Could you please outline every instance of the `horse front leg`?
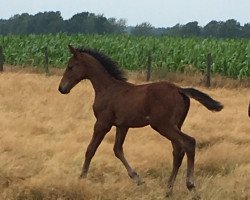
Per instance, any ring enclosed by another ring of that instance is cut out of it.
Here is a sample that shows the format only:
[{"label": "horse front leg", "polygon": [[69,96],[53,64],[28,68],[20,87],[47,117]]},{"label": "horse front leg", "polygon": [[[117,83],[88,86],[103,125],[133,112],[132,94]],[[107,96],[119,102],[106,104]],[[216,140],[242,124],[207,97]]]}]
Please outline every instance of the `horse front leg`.
[{"label": "horse front leg", "polygon": [[117,127],[116,130],[116,137],[114,147],[113,149],[116,157],[121,160],[121,161],[125,167],[127,171],[129,176],[135,181],[136,181],[137,185],[144,183],[136,172],[129,164],[124,155],[123,150],[123,145],[128,129],[128,128],[121,127]]},{"label": "horse front leg", "polygon": [[87,148],[87,150],[85,154],[85,160],[82,169],[81,173],[80,178],[84,178],[88,176],[87,175],[89,169],[90,163],[98,147],[104,138],[107,133],[111,128],[111,126],[107,126],[106,123],[102,123],[98,121],[97,121],[94,128],[94,132],[91,140]]}]

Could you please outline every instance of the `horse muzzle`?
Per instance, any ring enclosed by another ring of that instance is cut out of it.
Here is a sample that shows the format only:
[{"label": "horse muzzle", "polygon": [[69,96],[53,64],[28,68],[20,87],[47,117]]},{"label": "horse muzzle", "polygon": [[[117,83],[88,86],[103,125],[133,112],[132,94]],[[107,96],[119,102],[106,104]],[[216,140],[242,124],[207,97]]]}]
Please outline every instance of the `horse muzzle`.
[{"label": "horse muzzle", "polygon": [[59,86],[59,88],[58,89],[61,94],[67,94],[71,91],[66,88],[68,87]]}]

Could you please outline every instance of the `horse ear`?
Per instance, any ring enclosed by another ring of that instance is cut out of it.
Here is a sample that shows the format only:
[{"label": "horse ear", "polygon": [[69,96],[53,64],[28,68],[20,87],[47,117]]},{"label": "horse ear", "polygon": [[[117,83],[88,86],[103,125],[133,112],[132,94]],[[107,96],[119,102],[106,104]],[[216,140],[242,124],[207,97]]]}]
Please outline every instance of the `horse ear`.
[{"label": "horse ear", "polygon": [[77,56],[77,51],[73,46],[69,45],[68,45],[70,53],[74,55],[75,56]]}]

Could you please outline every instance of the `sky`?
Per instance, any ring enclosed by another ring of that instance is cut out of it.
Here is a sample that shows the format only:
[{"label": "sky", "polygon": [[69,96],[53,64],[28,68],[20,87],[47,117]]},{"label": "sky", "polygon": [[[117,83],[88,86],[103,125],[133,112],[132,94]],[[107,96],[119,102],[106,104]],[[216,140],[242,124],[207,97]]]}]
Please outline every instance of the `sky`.
[{"label": "sky", "polygon": [[87,11],[96,14],[102,14],[108,18],[114,17],[118,19],[126,19],[128,25],[134,26],[147,21],[155,27],[172,27],[178,23],[183,24],[193,21],[198,21],[199,25],[203,26],[213,20],[221,21],[225,21],[229,19],[235,19],[243,25],[246,23],[250,23],[250,0],[70,0],[0,0],[0,19],[8,19],[16,14],[28,13],[33,15],[39,12],[50,11],[60,11],[63,18],[66,19],[70,18],[75,14]]}]

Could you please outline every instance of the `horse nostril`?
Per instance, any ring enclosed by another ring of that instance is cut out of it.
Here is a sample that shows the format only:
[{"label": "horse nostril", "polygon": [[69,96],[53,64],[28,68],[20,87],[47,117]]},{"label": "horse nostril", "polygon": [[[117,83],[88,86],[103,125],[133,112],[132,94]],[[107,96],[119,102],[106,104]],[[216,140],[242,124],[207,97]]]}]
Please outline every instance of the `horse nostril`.
[{"label": "horse nostril", "polygon": [[65,94],[66,92],[64,88],[63,90],[63,86],[62,88],[60,85],[58,89],[61,94]]}]

